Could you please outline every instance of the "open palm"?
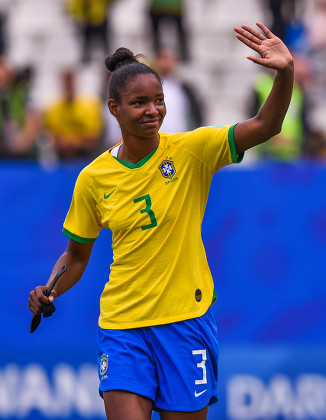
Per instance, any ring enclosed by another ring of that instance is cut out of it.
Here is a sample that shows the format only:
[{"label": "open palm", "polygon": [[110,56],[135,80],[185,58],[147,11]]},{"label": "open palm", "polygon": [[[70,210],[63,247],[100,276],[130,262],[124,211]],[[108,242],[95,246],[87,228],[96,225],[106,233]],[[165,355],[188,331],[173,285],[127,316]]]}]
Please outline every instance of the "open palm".
[{"label": "open palm", "polygon": [[259,56],[248,56],[247,58],[252,61],[263,66],[277,70],[284,70],[293,60],[291,54],[285,44],[269,30],[266,26],[261,23],[257,22],[257,26],[262,30],[262,33],[251,27],[243,24],[240,29],[239,27],[234,28],[237,38],[246,45],[261,55]]}]

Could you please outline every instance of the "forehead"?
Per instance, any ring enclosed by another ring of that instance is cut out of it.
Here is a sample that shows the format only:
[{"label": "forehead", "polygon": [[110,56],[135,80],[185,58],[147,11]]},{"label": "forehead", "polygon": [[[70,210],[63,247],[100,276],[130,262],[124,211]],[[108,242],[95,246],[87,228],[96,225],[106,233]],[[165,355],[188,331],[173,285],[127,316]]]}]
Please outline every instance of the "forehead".
[{"label": "forehead", "polygon": [[131,78],[126,82],[125,88],[121,94],[126,97],[133,96],[144,96],[159,95],[163,93],[162,85],[155,75],[150,73],[151,74],[141,74]]}]

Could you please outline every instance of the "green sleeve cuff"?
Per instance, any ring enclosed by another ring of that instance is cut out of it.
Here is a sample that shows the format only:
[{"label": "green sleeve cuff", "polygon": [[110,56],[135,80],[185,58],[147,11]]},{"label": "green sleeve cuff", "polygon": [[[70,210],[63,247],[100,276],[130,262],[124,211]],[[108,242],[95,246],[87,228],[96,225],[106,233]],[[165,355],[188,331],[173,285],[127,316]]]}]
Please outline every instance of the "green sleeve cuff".
[{"label": "green sleeve cuff", "polygon": [[211,305],[217,300],[217,295],[216,294],[215,287],[213,291],[213,296],[212,300]]},{"label": "green sleeve cuff", "polygon": [[86,244],[94,243],[96,240],[96,238],[86,238],[80,237],[74,234],[73,234],[66,229],[64,228],[63,227],[62,231],[67,237],[79,243]]},{"label": "green sleeve cuff", "polygon": [[230,127],[228,134],[229,147],[230,147],[232,162],[235,163],[239,163],[243,160],[244,154],[245,153],[238,154],[236,153],[236,149],[234,139],[234,129],[237,124],[235,124]]}]

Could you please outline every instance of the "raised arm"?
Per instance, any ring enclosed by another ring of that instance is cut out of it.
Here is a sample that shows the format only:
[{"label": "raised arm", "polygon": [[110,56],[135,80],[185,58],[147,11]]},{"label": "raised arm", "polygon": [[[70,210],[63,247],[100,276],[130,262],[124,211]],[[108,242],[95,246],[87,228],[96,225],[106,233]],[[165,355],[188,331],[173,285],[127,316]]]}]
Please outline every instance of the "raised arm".
[{"label": "raised arm", "polygon": [[[34,314],[38,314],[42,312],[41,302],[46,303],[53,302],[54,299],[68,290],[78,282],[83,274],[89,260],[92,250],[93,244],[82,244],[70,239],[67,248],[57,261],[53,269],[49,279],[45,286],[37,286],[34,290],[30,292],[29,302],[28,307]],[[46,288],[52,281],[58,271],[64,264],[67,264],[67,270],[59,279],[49,297],[44,296],[44,291]]]},{"label": "raised arm", "polygon": [[238,39],[253,50],[260,54],[260,56],[247,56],[248,59],[256,63],[276,71],[272,89],[268,97],[256,116],[244,122],[240,123],[235,127],[234,136],[237,153],[242,153],[248,149],[266,141],[281,131],[283,121],[289,106],[292,96],[294,73],[293,59],[291,54],[283,42],[277,37],[264,25],[258,22],[257,26],[261,29],[263,33],[246,25],[234,28]]}]

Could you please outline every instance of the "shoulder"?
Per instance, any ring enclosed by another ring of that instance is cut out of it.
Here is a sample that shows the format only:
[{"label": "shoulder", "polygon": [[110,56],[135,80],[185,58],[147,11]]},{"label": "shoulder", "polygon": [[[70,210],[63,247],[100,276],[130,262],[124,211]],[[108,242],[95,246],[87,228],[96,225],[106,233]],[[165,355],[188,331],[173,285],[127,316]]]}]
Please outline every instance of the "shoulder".
[{"label": "shoulder", "polygon": [[209,132],[210,127],[200,127],[193,130],[185,132],[171,133],[160,133],[161,138],[163,138],[169,143],[176,143],[181,141],[185,139],[189,139],[190,138],[195,137],[199,134],[204,134]]},{"label": "shoulder", "polygon": [[88,173],[92,173],[92,172],[104,167],[108,167],[110,165],[111,157],[109,149],[104,152],[97,157],[86,166],[83,170],[84,171]]},{"label": "shoulder", "polygon": [[229,125],[224,125],[222,126],[208,126],[200,127],[194,130],[186,132],[178,133],[160,133],[162,138],[168,144],[173,144],[177,146],[184,147],[186,148],[192,144],[192,142],[200,142],[212,138],[220,137],[224,137],[228,135],[229,130],[231,126]]},{"label": "shoulder", "polygon": [[104,172],[109,172],[111,165],[111,160],[112,156],[110,155],[109,151],[105,151],[86,166],[82,169],[78,176],[78,181],[86,184],[91,187],[94,183],[95,178],[100,174]]},{"label": "shoulder", "polygon": [[233,135],[234,125],[225,125],[221,126],[216,126],[200,127],[192,131],[184,133],[179,133],[166,138],[168,143],[170,140],[170,145],[177,148],[185,154],[194,156],[199,162],[204,164],[215,173],[219,168],[228,164],[233,161],[237,161],[234,143],[234,139]]}]

